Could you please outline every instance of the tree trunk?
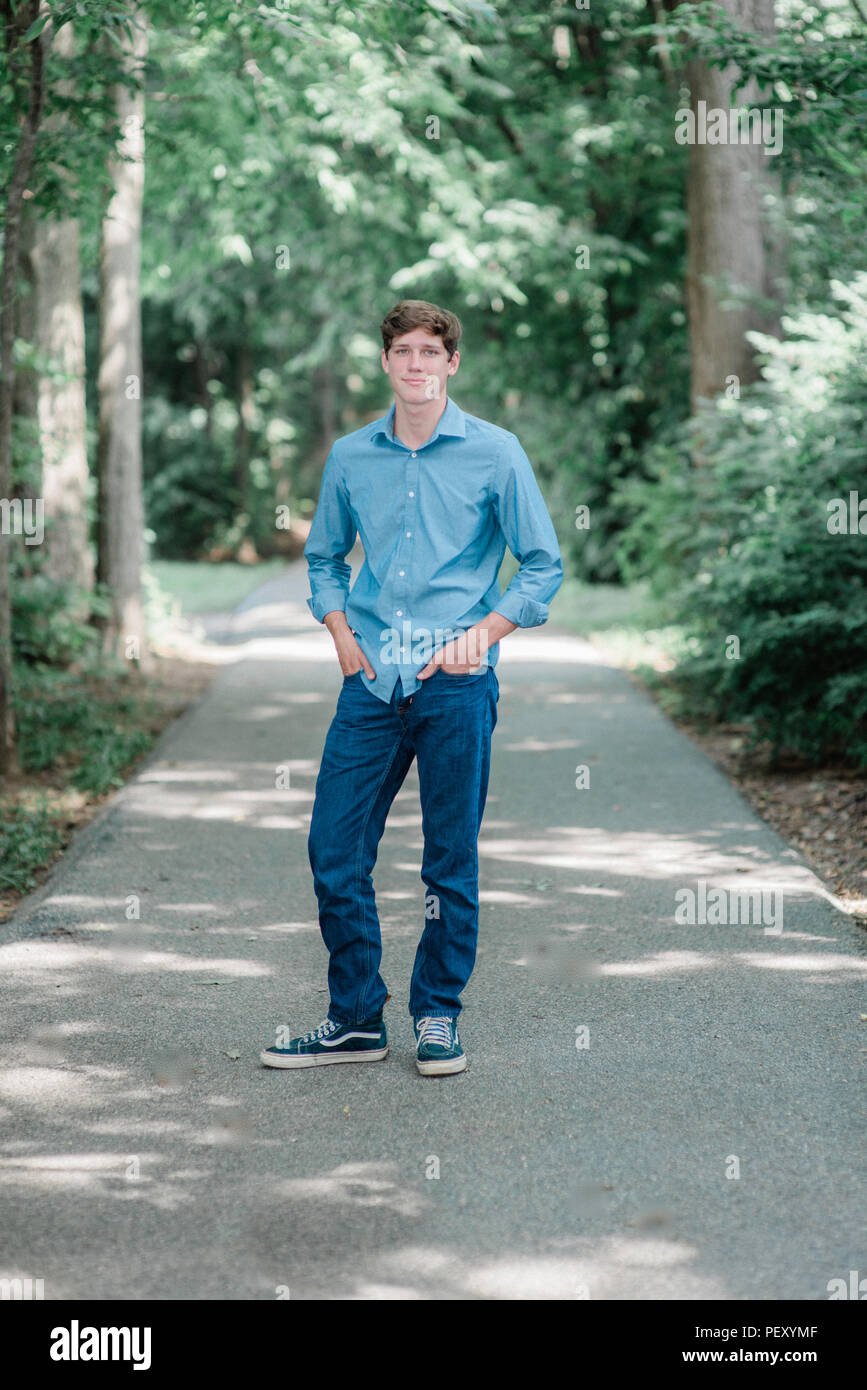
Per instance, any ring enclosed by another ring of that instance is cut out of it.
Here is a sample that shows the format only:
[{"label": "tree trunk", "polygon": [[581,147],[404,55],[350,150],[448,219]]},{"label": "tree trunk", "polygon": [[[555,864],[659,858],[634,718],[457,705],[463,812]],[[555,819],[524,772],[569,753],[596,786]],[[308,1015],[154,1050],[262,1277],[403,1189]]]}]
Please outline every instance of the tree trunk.
[{"label": "tree trunk", "polygon": [[245,342],[238,348],[236,387],[238,414],[238,423],[236,437],[235,473],[239,499],[239,507],[242,512],[247,511],[248,471],[250,451],[250,428],[253,410],[253,386],[249,348]]},{"label": "tree trunk", "polygon": [[337,428],[337,401],[335,376],[330,362],[324,362],[315,367],[313,375],[315,402],[315,414],[318,430],[318,438],[314,456],[318,469],[323,465],[333,444]]},{"label": "tree trunk", "polygon": [[[778,333],[783,248],[764,218],[763,197],[780,189],[772,156],[765,153],[762,143],[699,143],[696,138],[689,146],[688,187],[688,255],[687,292],[692,364],[691,395],[693,411],[728,388],[735,390],[758,377],[753,348],[744,336],[748,330]],[[773,96],[766,102],[752,79],[734,96],[740,70],[732,63],[721,70],[696,60],[687,64],[686,77],[698,130],[702,124],[698,114],[698,101],[705,102],[708,115],[716,108],[727,112],[738,107],[773,109]],[[721,0],[730,17],[744,27],[768,35],[774,35],[773,0]]]},{"label": "tree trunk", "polygon": [[[0,501],[10,502],[12,495],[12,430],[15,393],[14,345],[15,339],[15,307],[21,214],[43,108],[43,47],[41,37],[22,47],[21,39],[39,14],[39,0],[27,0],[13,13],[11,0],[3,0],[2,15],[6,33],[8,62],[13,73],[27,72],[27,108],[21,115],[12,173],[6,196],[2,270],[0,274]],[[11,536],[5,525],[0,525],[0,775],[10,772],[15,767],[15,746],[12,684],[10,553]]]},{"label": "tree trunk", "polygon": [[[111,590],[111,612],[104,629],[104,649],[143,669],[149,664],[142,599],[143,524],[141,424],[142,364],[140,310],[140,266],[141,216],[144,176],[144,94],[120,84],[115,89],[115,107],[122,135],[110,164],[113,190],[101,227],[100,268],[99,419],[98,462],[99,491],[98,576]],[[128,71],[140,74],[148,44],[142,11],[138,9],[132,38],[124,35]]]},{"label": "tree trunk", "polygon": [[52,359],[62,377],[41,376],[38,385],[38,420],[42,454],[42,493],[45,511],[45,571],[59,582],[70,582],[89,590],[93,581],[93,566],[88,544],[84,325],[80,283],[79,230],[76,218],[43,220],[35,225],[31,256],[34,269],[35,307],[37,318],[37,347]]},{"label": "tree trunk", "polygon": [[[36,223],[27,200],[22,211],[19,236],[18,277],[15,310],[15,338],[30,344],[36,344],[38,332],[36,308],[36,289],[32,259]],[[19,449],[39,453],[38,411],[39,407],[39,375],[32,367],[18,364],[15,371],[13,417],[20,442]],[[20,477],[15,480],[15,494],[37,499],[41,497],[41,465],[34,469],[26,482]]]},{"label": "tree trunk", "polygon": [[[22,260],[31,291],[28,307],[28,333],[22,320],[22,334],[55,366],[54,375],[41,374],[32,384],[42,459],[41,491],[45,510],[44,571],[53,579],[89,589],[93,581],[93,567],[88,543],[84,317],[81,295],[78,221],[73,218],[28,218]],[[53,55],[69,60],[75,56],[73,24],[62,27],[53,38],[48,55],[49,80]],[[62,78],[49,86],[63,95],[70,95],[73,83]],[[50,115],[43,124],[46,132],[62,123],[62,117]]]}]

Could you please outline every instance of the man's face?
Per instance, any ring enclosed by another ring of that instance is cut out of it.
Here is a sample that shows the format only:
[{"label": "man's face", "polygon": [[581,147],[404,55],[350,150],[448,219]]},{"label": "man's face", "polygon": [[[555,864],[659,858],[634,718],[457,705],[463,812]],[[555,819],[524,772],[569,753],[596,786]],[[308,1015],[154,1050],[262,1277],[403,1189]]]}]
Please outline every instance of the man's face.
[{"label": "man's face", "polygon": [[418,328],[393,339],[388,354],[383,351],[381,355],[382,367],[389,377],[395,396],[405,404],[421,404],[434,399],[443,399],[446,394],[446,382],[457,370],[460,358],[457,349],[449,360],[441,337],[423,328]]}]

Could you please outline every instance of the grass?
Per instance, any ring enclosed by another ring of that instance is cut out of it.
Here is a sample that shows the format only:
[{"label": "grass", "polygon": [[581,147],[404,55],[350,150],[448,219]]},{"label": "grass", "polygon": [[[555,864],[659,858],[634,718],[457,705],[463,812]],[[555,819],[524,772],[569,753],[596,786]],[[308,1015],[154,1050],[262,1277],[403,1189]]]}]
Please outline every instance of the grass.
[{"label": "grass", "polygon": [[684,635],[680,627],[661,624],[645,585],[586,584],[576,579],[566,579],[551,604],[551,625],[591,641],[612,663],[648,677],[672,670],[684,648]]},{"label": "grass", "polygon": [[235,562],[211,563],[195,561],[151,560],[146,567],[152,580],[169,600],[178,605],[183,616],[231,611],[259,586],[280,573],[286,568],[286,561],[278,557],[253,565],[247,565]]},{"label": "grass", "polygon": [[35,885],[39,871],[52,862],[63,845],[65,813],[49,803],[48,799],[43,795],[29,803],[5,799],[0,802],[0,889],[20,894],[27,892]]},{"label": "grass", "polygon": [[147,569],[163,593],[178,604],[184,617],[199,613],[230,613],[257,587],[286,569],[286,561],[277,558],[256,564],[237,564],[231,561],[221,564],[208,564],[202,560],[150,560]]},{"label": "grass", "polygon": [[637,630],[641,628],[648,605],[646,587],[642,585],[625,586],[609,584],[588,584],[575,579],[565,579],[551,606],[551,619],[554,624],[578,635],[589,638],[594,632],[610,632],[614,630]]},{"label": "grass", "polygon": [[144,690],[126,686],[114,671],[77,674],[38,667],[20,674],[16,688],[16,717],[19,759],[23,773],[58,769],[71,786],[95,798],[122,784],[122,771],[146,750],[151,741],[151,725],[155,714],[154,701]]}]

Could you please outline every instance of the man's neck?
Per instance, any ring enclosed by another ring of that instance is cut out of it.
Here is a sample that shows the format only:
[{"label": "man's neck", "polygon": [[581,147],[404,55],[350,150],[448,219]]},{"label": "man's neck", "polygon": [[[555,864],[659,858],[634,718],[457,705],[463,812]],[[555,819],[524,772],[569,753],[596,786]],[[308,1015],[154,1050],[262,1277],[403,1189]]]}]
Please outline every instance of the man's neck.
[{"label": "man's neck", "polygon": [[406,405],[395,397],[394,435],[410,449],[419,449],[429,440],[446,408],[449,396],[445,395],[442,399],[436,399],[417,405]]}]

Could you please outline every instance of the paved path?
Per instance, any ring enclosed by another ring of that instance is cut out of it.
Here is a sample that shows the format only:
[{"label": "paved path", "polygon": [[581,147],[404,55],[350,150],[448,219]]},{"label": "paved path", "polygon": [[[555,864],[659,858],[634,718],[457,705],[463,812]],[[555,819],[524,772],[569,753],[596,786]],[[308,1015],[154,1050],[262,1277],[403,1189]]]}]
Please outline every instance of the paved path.
[{"label": "paved path", "polygon": [[[479,956],[461,1022],[470,1068],[451,1079],[417,1076],[406,996],[415,944],[423,922],[420,813],[414,768],[392,810],[375,876],[384,934],[391,1054],[385,1063],[290,1073],[261,1069],[257,1054],[281,1022],[303,1032],[325,1016],[325,958],[305,849],[318,758],[341,682],[330,639],[306,611],[306,566],[294,565],[211,631],[236,652],[203,699],[168,731],[145,766],[81,835],[43,889],[0,931],[4,1025],[0,1082],[0,1276],[44,1278],[47,1299],[273,1299],[281,1287],[294,1299],[826,1299],[828,1280],[867,1268],[863,1231],[864,1169],[865,937],[787,846],[757,818],[719,772],[618,672],[603,665],[587,645],[548,626],[506,638],[498,668],[501,692],[489,802],[480,846],[482,910]],[[675,913],[702,881],[727,893],[765,886],[766,920],[727,925],[679,922]],[[576,789],[577,766],[589,768],[589,787]],[[279,767],[289,766],[289,788],[275,786]]]}]

